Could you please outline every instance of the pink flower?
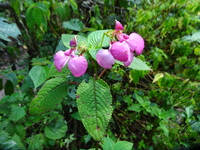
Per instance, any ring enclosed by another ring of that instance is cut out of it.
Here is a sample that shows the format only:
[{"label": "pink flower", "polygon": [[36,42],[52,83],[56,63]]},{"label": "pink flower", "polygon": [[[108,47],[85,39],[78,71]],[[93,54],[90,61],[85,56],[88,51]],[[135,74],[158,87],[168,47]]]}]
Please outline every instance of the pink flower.
[{"label": "pink flower", "polygon": [[68,63],[68,67],[72,74],[76,77],[82,76],[86,72],[88,65],[86,58],[84,56],[80,56],[77,55],[73,56],[72,57],[69,61]]},{"label": "pink flower", "polygon": [[124,42],[116,41],[118,42],[114,42],[113,45],[112,43],[109,49],[114,58],[117,60],[124,62],[128,61],[129,54],[128,54],[130,50],[128,44],[127,46],[126,42],[122,41]]},{"label": "pink flower", "polygon": [[124,27],[123,26],[119,21],[115,20],[115,27],[116,31],[123,30],[124,30]]},{"label": "pink flower", "polygon": [[143,39],[139,34],[135,33],[131,33],[129,36],[129,39],[126,40],[127,45],[128,44],[131,51],[135,51],[139,56],[141,54],[144,48],[144,40]]},{"label": "pink flower", "polygon": [[124,66],[127,67],[132,63],[134,56],[133,52],[129,51],[128,54],[128,59],[125,63],[124,61]]},{"label": "pink flower", "polygon": [[61,70],[66,64],[70,58],[70,56],[66,53],[69,53],[70,50],[69,50],[65,52],[63,51],[58,51],[54,56],[54,64],[57,70],[60,72]]},{"label": "pink flower", "polygon": [[101,50],[98,51],[96,55],[96,59],[99,65],[104,68],[107,69],[111,69],[113,64],[114,64],[115,61],[114,58],[110,52],[111,51],[101,49]]}]

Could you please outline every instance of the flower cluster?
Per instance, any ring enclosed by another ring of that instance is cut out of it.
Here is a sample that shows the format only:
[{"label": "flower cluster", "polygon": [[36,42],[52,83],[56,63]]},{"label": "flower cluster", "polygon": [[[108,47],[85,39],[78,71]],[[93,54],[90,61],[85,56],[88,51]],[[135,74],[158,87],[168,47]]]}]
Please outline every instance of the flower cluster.
[{"label": "flower cluster", "polygon": [[88,63],[86,59],[83,55],[76,55],[77,40],[76,38],[78,37],[74,37],[70,42],[70,49],[65,51],[58,51],[54,56],[54,64],[57,70],[60,71],[68,62],[68,67],[72,74],[76,77],[82,76],[86,71],[88,66]]},{"label": "flower cluster", "polygon": [[114,35],[116,37],[114,41],[111,41],[111,43],[109,49],[110,50],[102,49],[97,52],[96,59],[99,65],[104,68],[107,69],[111,69],[113,64],[115,63],[115,59],[124,63],[124,66],[127,67],[132,63],[134,56],[134,52],[139,55],[141,54],[144,48],[144,41],[142,37],[138,34],[136,33],[132,33],[129,35],[123,33],[124,28],[122,24],[118,21],[116,20]]}]

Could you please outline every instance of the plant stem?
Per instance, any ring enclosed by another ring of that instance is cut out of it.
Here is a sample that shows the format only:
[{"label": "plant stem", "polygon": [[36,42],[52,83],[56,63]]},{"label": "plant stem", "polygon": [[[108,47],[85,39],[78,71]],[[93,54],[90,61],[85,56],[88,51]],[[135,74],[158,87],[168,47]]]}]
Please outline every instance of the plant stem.
[{"label": "plant stem", "polygon": [[105,72],[107,69],[104,69],[99,76],[100,79],[101,77]]}]

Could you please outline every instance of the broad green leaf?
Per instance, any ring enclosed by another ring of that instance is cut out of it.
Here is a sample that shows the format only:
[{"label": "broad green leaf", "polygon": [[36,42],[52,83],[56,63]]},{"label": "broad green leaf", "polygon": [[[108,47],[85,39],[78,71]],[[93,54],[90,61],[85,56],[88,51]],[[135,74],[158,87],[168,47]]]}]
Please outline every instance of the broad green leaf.
[{"label": "broad green leaf", "polygon": [[[70,41],[77,35],[69,34],[62,34],[62,35],[61,39],[64,45],[65,46],[69,48],[70,48],[69,43],[70,45]],[[78,35],[77,39],[78,45],[78,46],[82,45],[86,45],[87,40],[84,36]]]},{"label": "broad green leaf", "polygon": [[62,67],[62,70],[60,72],[57,70],[54,64],[53,63],[49,69],[47,77],[47,79],[55,77],[65,77],[70,74],[72,73],[67,69],[66,65],[63,69]]},{"label": "broad green leaf", "polygon": [[1,134],[0,139],[0,149],[5,150],[20,150],[21,148],[16,144],[18,143],[11,139],[11,138],[8,133],[4,131],[0,131],[0,136]]},{"label": "broad green leaf", "polygon": [[63,50],[64,51],[68,49],[69,45],[68,46],[67,48],[63,43],[62,40],[60,40],[56,48],[55,53],[58,51]]},{"label": "broad green leaf", "polygon": [[46,75],[47,77],[46,72],[46,71],[44,67],[40,66],[35,66],[30,70],[29,75],[31,78],[34,84],[35,89],[36,88],[40,86],[42,84],[43,84],[46,79]]},{"label": "broad green leaf", "polygon": [[52,139],[59,139],[65,136],[66,134],[67,129],[68,129],[66,124],[63,119],[64,118],[59,118],[55,120],[54,120],[47,126],[46,126],[44,131],[47,138]]},{"label": "broad green leaf", "polygon": [[99,50],[100,49],[89,49],[89,52],[93,59],[94,58],[96,61],[96,55]]},{"label": "broad green leaf", "polygon": [[64,22],[63,23],[63,27],[66,29],[70,29],[76,31],[80,31],[84,29],[84,25],[83,22],[78,19],[71,19],[70,21]]},{"label": "broad green leaf", "polygon": [[92,32],[88,35],[87,39],[88,47],[89,45],[90,49],[97,49],[103,47],[109,46],[110,42],[110,39],[105,35],[105,31],[106,32],[111,30],[100,30]]},{"label": "broad green leaf", "polygon": [[132,150],[133,143],[132,143],[125,141],[119,141],[113,146],[113,150]]},{"label": "broad green leaf", "polygon": [[21,139],[17,134],[13,134],[15,135],[12,137],[12,140],[16,142],[18,146],[21,150],[25,150],[25,147],[21,140]]},{"label": "broad green leaf", "polygon": [[40,27],[43,21],[43,16],[41,15],[43,15],[41,11],[41,10],[36,7],[37,8],[33,8],[32,13],[33,18],[32,19],[34,20],[38,27]]},{"label": "broad green leaf", "polygon": [[30,137],[29,136],[26,140],[27,145],[28,143],[28,146],[27,150],[42,150],[44,146],[45,142],[45,138],[43,133],[39,133],[41,134],[34,135]]},{"label": "broad green leaf", "polygon": [[159,80],[159,79],[164,77],[164,74],[163,73],[160,73],[156,74],[154,78],[152,83],[153,83]]},{"label": "broad green leaf", "polygon": [[[133,61],[132,62],[128,67],[132,69],[139,70],[152,70],[146,65],[147,64],[138,58],[134,57]],[[118,61],[116,61],[117,63],[124,66],[124,64],[122,62]]]},{"label": "broad green leaf", "polygon": [[103,149],[104,150],[113,150],[113,147],[115,143],[114,143],[112,139],[108,137],[104,137],[102,140],[102,142],[101,146]]},{"label": "broad green leaf", "polygon": [[106,128],[107,127],[112,114],[113,109],[111,105],[112,101],[112,96],[110,92],[109,86],[102,80],[97,80],[91,79],[90,78],[89,83],[87,83],[83,81],[79,86],[77,90],[77,102],[79,113],[81,117],[83,124],[88,132],[95,140],[99,141],[103,138]]},{"label": "broad green leaf", "polygon": [[140,112],[142,109],[143,111],[143,109],[140,104],[133,104],[127,108],[129,109],[127,110],[135,111],[136,112]]},{"label": "broad green leaf", "polygon": [[15,39],[17,39],[18,36],[22,34],[21,33],[16,24],[14,23],[9,23],[9,21],[7,19],[0,17],[0,39],[2,39],[9,42],[10,41],[12,41],[8,38],[11,37]]},{"label": "broad green leaf", "polygon": [[10,117],[9,118],[13,121],[17,121],[24,117],[26,114],[24,107],[17,106],[13,106],[11,112]]},{"label": "broad green leaf", "polygon": [[67,87],[67,83],[66,78],[54,78],[45,82],[45,83],[41,88],[37,95],[32,101],[30,105],[30,109],[29,110],[31,114],[41,114],[49,111],[53,109],[60,104],[60,103],[64,97],[66,97],[68,89]]}]

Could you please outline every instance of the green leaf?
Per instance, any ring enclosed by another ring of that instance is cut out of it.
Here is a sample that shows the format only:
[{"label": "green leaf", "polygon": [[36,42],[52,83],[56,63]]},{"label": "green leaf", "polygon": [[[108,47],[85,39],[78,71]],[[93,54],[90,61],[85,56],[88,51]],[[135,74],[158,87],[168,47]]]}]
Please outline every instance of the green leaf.
[{"label": "green leaf", "polygon": [[[69,34],[62,34],[62,35],[61,39],[64,45],[65,46],[69,48],[70,48],[69,43],[70,45],[70,41],[77,35]],[[82,45],[86,45],[87,41],[87,40],[84,36],[78,35],[77,39],[78,45],[78,46]]]},{"label": "green leaf", "polygon": [[30,70],[29,75],[31,78],[34,84],[35,89],[36,88],[40,86],[42,84],[43,84],[46,79],[47,74],[45,68],[42,66],[35,66]]},{"label": "green leaf", "polygon": [[129,109],[127,110],[135,111],[136,112],[140,112],[142,109],[143,111],[143,109],[140,104],[133,104],[127,108]]},{"label": "green leaf", "polygon": [[32,19],[34,20],[38,27],[40,27],[43,21],[43,16],[41,15],[43,15],[41,11],[41,10],[36,7],[37,8],[35,8],[32,10],[32,14],[33,18]]},{"label": "green leaf", "polygon": [[7,80],[5,84],[5,86],[4,91],[5,95],[10,95],[14,93],[14,87],[13,83],[9,80]]},{"label": "green leaf", "polygon": [[[105,34],[105,32],[111,31],[109,30],[99,30],[97,31],[92,32],[88,35],[87,39],[88,47],[89,45],[90,49],[95,49],[103,47],[109,46],[110,42],[109,36],[108,38]],[[103,43],[102,41],[103,39]]]},{"label": "green leaf", "polygon": [[[146,65],[147,64],[138,58],[134,57],[133,61],[132,62],[128,67],[132,69],[139,70],[152,70]],[[124,64],[122,62],[118,61],[116,61],[117,63],[124,66]]]},{"label": "green leaf", "polygon": [[153,83],[164,77],[164,74],[163,73],[160,73],[156,74],[154,78],[152,83]]},{"label": "green leaf", "polygon": [[47,79],[55,77],[65,77],[70,74],[72,73],[66,68],[68,67],[61,68],[63,69],[59,72],[56,68],[54,64],[52,64],[48,72]]},{"label": "green leaf", "polygon": [[68,90],[67,85],[66,78],[54,78],[52,79],[51,79],[46,82],[45,83],[40,90],[37,95],[32,101],[30,105],[30,109],[29,110],[31,114],[41,114],[49,111],[53,109],[58,105],[60,104],[62,100],[66,95]]},{"label": "green leaf", "polygon": [[25,150],[25,147],[20,138],[17,134],[14,134],[14,136],[12,138],[13,141],[15,141],[21,150]]},{"label": "green leaf", "polygon": [[10,137],[7,132],[3,131],[0,131],[0,136],[1,134],[0,139],[0,149],[5,150],[20,150],[21,149],[17,144],[17,142],[16,142],[10,138]]},{"label": "green leaf", "polygon": [[77,90],[77,98],[78,96],[77,102],[79,113],[81,117],[83,124],[88,132],[95,140],[100,141],[103,137],[107,126],[111,117],[113,109],[111,105],[112,101],[112,96],[110,92],[109,86],[102,80],[97,80],[91,79],[90,78],[89,83],[87,83],[83,81],[79,86]]},{"label": "green leaf", "polygon": [[84,25],[83,22],[78,19],[71,19],[70,21],[64,22],[63,23],[63,27],[66,29],[70,29],[76,31],[80,31],[84,29]]},{"label": "green leaf", "polygon": [[45,139],[44,134],[40,133],[41,134],[33,135],[33,136],[26,139],[26,143],[28,144],[28,149],[26,150],[42,150],[45,143]]},{"label": "green leaf", "polygon": [[102,141],[103,145],[102,143],[101,146],[103,149],[104,150],[113,150],[113,148],[114,144],[115,144],[111,138],[107,137],[105,138],[103,138]]},{"label": "green leaf", "polygon": [[132,150],[133,143],[132,143],[125,141],[119,141],[113,146],[113,150]]},{"label": "green leaf", "polygon": [[11,111],[10,117],[9,118],[13,121],[17,121],[24,117],[26,114],[24,107],[17,106],[13,106],[12,110]]},{"label": "green leaf", "polygon": [[52,139],[59,139],[65,136],[66,134],[67,129],[68,129],[66,124],[63,119],[64,118],[59,118],[55,120],[54,120],[47,126],[46,126],[44,131],[47,138]]},{"label": "green leaf", "polygon": [[22,34],[21,33],[16,24],[14,23],[9,23],[7,19],[0,17],[0,39],[2,39],[9,42],[12,41],[8,38],[11,37],[15,39],[17,39],[18,36]]}]

